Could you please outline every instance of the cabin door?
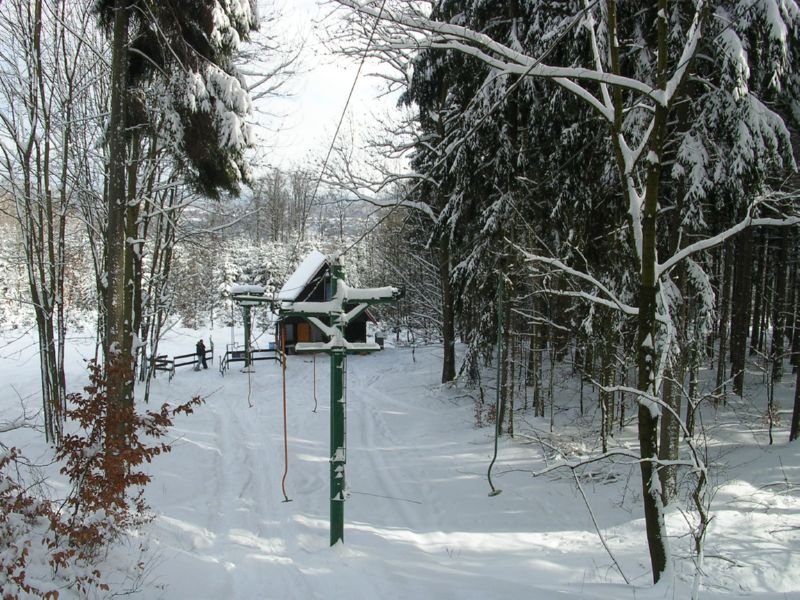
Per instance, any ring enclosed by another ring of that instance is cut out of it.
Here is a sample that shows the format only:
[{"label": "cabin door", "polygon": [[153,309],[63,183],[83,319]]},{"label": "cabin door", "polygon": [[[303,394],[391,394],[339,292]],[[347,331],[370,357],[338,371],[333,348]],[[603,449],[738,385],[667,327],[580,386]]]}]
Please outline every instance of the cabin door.
[{"label": "cabin door", "polygon": [[297,323],[297,342],[303,343],[307,343],[312,341],[311,334],[311,325],[308,323]]}]

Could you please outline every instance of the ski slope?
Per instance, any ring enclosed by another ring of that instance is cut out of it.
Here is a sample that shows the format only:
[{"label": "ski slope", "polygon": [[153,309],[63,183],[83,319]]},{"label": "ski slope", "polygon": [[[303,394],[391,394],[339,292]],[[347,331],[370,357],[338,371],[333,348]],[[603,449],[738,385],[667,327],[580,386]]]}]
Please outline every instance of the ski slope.
[{"label": "ski slope", "polygon": [[[579,454],[594,448],[567,424],[557,427],[558,438],[549,435],[547,423],[518,414],[518,437],[501,440],[492,480],[503,493],[492,498],[486,476],[493,449],[493,426],[474,427],[472,391],[438,384],[441,347],[388,347],[380,353],[347,358],[347,457],[344,543],[329,548],[329,373],[327,356],[289,356],[286,367],[288,470],[283,494],[284,463],[283,372],[277,362],[258,362],[251,374],[232,369],[223,378],[212,364],[207,372],[180,368],[171,383],[164,374],[153,383],[153,402],[182,402],[197,394],[207,400],[193,415],[179,417],[173,430],[172,452],[154,460],[146,496],[155,516],[151,524],[109,554],[104,570],[118,590],[131,589],[141,598],[188,599],[446,599],[527,598],[540,600],[688,598],[693,571],[683,514],[674,509],[669,520],[676,570],[663,585],[652,587],[638,494],[638,469],[632,465],[597,466],[581,471],[580,482],[592,508],[590,513],[569,470],[532,477],[557,460],[547,449],[558,444]],[[778,445],[767,448],[763,431],[740,431],[720,422],[718,430],[725,438],[713,447],[726,481],[718,481],[714,522],[708,543],[703,598],[800,599],[799,514],[800,447],[787,444],[781,430]],[[4,381],[27,374],[19,389],[35,390],[36,365],[24,351],[10,352],[7,345],[0,361]],[[164,350],[177,355],[194,346],[198,333],[176,329],[167,339]],[[625,584],[599,539],[592,515],[631,585]],[[7,393],[2,415],[9,414],[17,402]],[[77,368],[88,351],[86,343],[73,357]],[[37,451],[39,441],[28,439],[27,451]],[[795,486],[771,486],[787,477]],[[573,392],[565,387],[565,404]]]}]

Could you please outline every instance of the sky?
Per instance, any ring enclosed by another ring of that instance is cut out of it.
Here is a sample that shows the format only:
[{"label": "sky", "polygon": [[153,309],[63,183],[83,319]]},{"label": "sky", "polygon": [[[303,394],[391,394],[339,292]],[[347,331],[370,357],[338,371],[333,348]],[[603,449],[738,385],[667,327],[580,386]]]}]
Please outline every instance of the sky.
[{"label": "sky", "polygon": [[[260,109],[269,111],[273,115],[257,119],[267,127],[258,129],[262,160],[272,166],[288,167],[303,166],[323,158],[330,145],[359,66],[352,60],[332,55],[323,43],[324,27],[336,19],[343,9],[333,10],[334,6],[315,0],[276,0],[275,7],[282,15],[277,28],[287,47],[304,45],[298,63],[301,72],[289,82],[287,88],[292,96],[282,99],[272,99],[258,105]],[[366,75],[370,69],[366,67],[357,81],[352,101],[347,109],[345,125],[338,139],[346,139],[348,127],[362,127],[370,121],[371,114],[382,114],[392,109],[396,100],[379,98],[384,85],[379,79]],[[270,12],[271,0],[262,0],[261,12],[262,18]],[[275,27],[268,23],[264,30],[275,31]]]}]

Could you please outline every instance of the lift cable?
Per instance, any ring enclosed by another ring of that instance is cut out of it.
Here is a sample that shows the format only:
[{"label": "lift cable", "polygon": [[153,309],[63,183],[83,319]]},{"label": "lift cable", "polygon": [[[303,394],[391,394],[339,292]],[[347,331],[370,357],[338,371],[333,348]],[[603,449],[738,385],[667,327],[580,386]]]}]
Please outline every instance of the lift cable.
[{"label": "lift cable", "polygon": [[379,22],[385,6],[386,0],[381,3],[380,10],[374,24],[362,56],[345,103],[341,112],[339,120],[318,176],[311,199],[312,205],[316,198],[319,187],[334,147],[335,143],[344,120],[356,86],[376,33]]}]

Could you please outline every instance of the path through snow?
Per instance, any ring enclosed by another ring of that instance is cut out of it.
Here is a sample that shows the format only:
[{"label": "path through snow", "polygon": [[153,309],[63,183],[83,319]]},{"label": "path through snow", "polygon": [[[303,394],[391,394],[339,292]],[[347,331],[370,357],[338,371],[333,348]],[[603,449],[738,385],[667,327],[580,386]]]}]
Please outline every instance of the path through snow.
[{"label": "path through snow", "polygon": [[[216,371],[180,371],[172,383],[159,379],[154,394],[179,402],[192,392],[209,393],[206,406],[178,423],[173,453],[160,459],[148,499],[158,516],[151,530],[157,548],[158,566],[151,574],[167,598],[482,598],[503,596],[544,598],[541,590],[556,582],[557,598],[590,598],[581,583],[595,566],[568,557],[569,545],[597,545],[586,523],[575,523],[574,512],[553,506],[553,490],[541,499],[511,485],[506,494],[490,499],[485,474],[491,449],[491,428],[473,429],[471,402],[453,400],[438,384],[437,348],[418,349],[414,360],[409,349],[389,348],[380,354],[347,358],[347,486],[350,494],[345,506],[345,544],[328,549],[328,510],[329,378],[327,357],[316,357],[318,411],[314,413],[312,356],[289,356],[287,373],[289,447],[288,504],[280,491],[283,471],[281,370],[276,363],[257,363],[255,373],[230,372],[222,379]],[[569,486],[556,484],[569,504],[577,501]],[[521,472],[498,476],[518,479],[531,486],[531,477]],[[544,513],[548,519],[545,532],[537,526]],[[598,551],[597,561],[607,562]]]},{"label": "path through snow", "polygon": [[[624,585],[599,540],[587,510],[568,472],[533,478],[546,464],[536,435],[547,436],[547,425],[526,416],[525,436],[502,441],[492,480],[504,492],[490,499],[486,473],[493,447],[493,427],[474,428],[473,405],[465,390],[438,385],[441,348],[394,348],[389,345],[382,353],[348,358],[348,441],[344,544],[328,548],[329,367],[327,357],[292,356],[287,365],[289,468],[286,487],[291,502],[282,501],[283,452],[282,375],[277,362],[259,362],[251,375],[234,370],[222,378],[213,366],[207,371],[179,370],[172,382],[161,376],[153,385],[153,403],[182,403],[198,393],[208,401],[192,415],[177,418],[172,453],[155,458],[147,498],[156,517],[152,524],[123,548],[115,549],[102,567],[114,580],[136,575],[132,564],[145,561],[145,577],[136,585],[142,598],[177,600],[257,599],[278,600],[463,600],[497,598],[548,600],[684,600],[692,571],[688,536],[672,538],[679,573],[675,586],[652,587],[639,504],[637,467],[612,469],[599,463],[582,471],[582,482],[606,541],[634,585]],[[736,410],[760,411],[757,405],[731,407],[719,422],[708,414],[714,472],[725,483],[717,489],[703,599],[800,600],[800,517],[797,485],[800,461],[796,447],[782,442],[767,448],[765,431],[747,430],[730,416]],[[22,401],[36,407],[37,374],[34,343],[21,339],[5,344],[0,360],[0,381],[9,382],[0,409],[0,420],[16,416]],[[46,463],[50,452],[36,431],[21,430],[4,434],[3,443],[17,445],[34,461]],[[193,348],[197,332],[174,329],[162,350],[177,355]],[[84,370],[83,357],[92,355],[92,338],[87,335],[68,357],[73,382]],[[575,423],[563,423],[551,442],[580,451],[590,438],[569,438]],[[668,515],[671,533],[685,531],[684,516],[676,509]],[[617,437],[617,442],[636,444],[632,428]],[[570,403],[570,389],[558,389],[560,406]],[[318,410],[314,412],[314,373],[316,369]],[[787,383],[778,392],[785,399],[793,388]]]}]

